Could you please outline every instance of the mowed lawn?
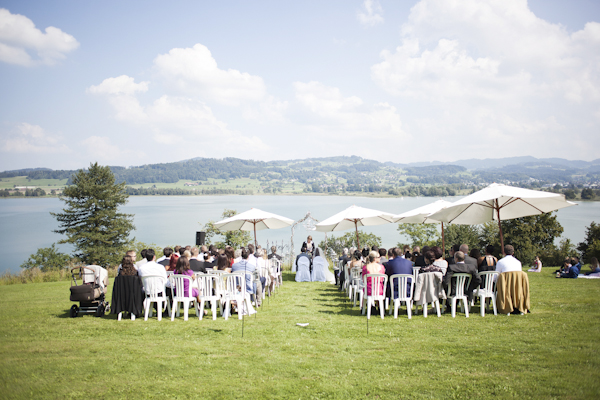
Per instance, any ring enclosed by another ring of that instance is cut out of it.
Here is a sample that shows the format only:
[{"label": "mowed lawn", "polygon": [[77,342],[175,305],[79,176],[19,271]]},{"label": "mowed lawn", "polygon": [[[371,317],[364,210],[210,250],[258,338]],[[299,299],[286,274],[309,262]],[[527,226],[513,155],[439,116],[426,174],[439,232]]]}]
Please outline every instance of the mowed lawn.
[{"label": "mowed lawn", "polygon": [[[0,286],[0,398],[153,399],[288,398],[292,399],[505,398],[543,398],[591,399],[600,398],[600,280],[554,279],[553,268],[545,268],[541,274],[530,274],[532,313],[524,316],[487,314],[481,318],[476,307],[468,319],[460,312],[454,320],[448,313],[441,317],[416,315],[409,321],[404,311],[397,319],[372,317],[367,334],[367,320],[331,285],[324,283],[295,283],[289,273],[280,292],[266,302],[257,316],[246,317],[242,336],[242,320],[205,317],[201,322],[192,315],[186,323],[181,316],[173,322],[166,318],[159,322],[155,318],[117,321],[114,315],[98,318],[88,315],[74,319],[69,318],[69,282]],[[310,323],[306,328],[295,323]]]}]

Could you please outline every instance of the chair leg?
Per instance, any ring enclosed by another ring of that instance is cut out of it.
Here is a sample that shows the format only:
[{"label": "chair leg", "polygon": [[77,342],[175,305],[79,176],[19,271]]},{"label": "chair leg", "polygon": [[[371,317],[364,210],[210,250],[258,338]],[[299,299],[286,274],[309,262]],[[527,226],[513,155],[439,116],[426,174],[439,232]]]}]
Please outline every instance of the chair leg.
[{"label": "chair leg", "polygon": [[121,321],[122,317],[122,312],[119,312],[118,315],[118,321]]},{"label": "chair leg", "polygon": [[134,313],[131,313],[131,319],[132,321],[136,319],[136,317]]},{"label": "chair leg", "polygon": [[464,298],[462,300],[464,304],[465,314],[467,319],[469,316],[469,308],[468,299]]},{"label": "chair leg", "polygon": [[230,310],[231,304],[230,300],[226,300],[225,303],[225,310],[223,314],[222,312],[222,316],[223,316],[225,320],[227,320],[230,314]]},{"label": "chair leg", "polygon": [[440,305],[439,300],[436,300],[434,303],[435,305],[438,318],[442,317],[441,316]]},{"label": "chair leg", "polygon": [[451,300],[451,314],[452,318],[455,318],[456,314],[456,297],[453,297]]},{"label": "chair leg", "polygon": [[[217,316],[217,300],[213,300],[211,301],[211,305],[212,319],[215,320],[216,320]],[[203,314],[203,311],[202,312]]]},{"label": "chair leg", "polygon": [[422,306],[422,310],[424,318],[427,318],[427,313],[428,303],[424,302]]},{"label": "chair leg", "polygon": [[384,306],[384,300],[382,299],[379,300],[380,315],[383,320],[384,318],[385,311]]},{"label": "chair leg", "polygon": [[174,321],[175,316],[176,312],[178,315],[178,301],[174,300],[173,302],[173,306],[171,312],[171,321]]},{"label": "chair leg", "polygon": [[144,321],[146,321],[148,320],[148,316],[150,307],[150,302],[148,298],[147,297],[144,301],[144,305],[145,313]]},{"label": "chair leg", "polygon": [[495,317],[497,314],[497,309],[496,298],[494,295],[492,298],[491,296],[491,301],[493,306],[493,310]]},{"label": "chair leg", "polygon": [[157,306],[157,320],[160,321],[162,320],[162,316],[163,304],[162,300],[159,300],[156,302]]},{"label": "chair leg", "polygon": [[371,313],[371,306],[373,305],[372,302],[372,298],[371,298],[367,296],[367,303],[366,307],[367,319],[370,319]]},{"label": "chair leg", "polygon": [[481,297],[479,298],[480,304],[480,313],[481,317],[484,317],[485,313],[485,305],[486,301],[485,297]]},{"label": "chair leg", "polygon": [[203,319],[205,302],[204,298],[203,297],[198,306],[199,309],[198,314],[198,319],[201,320]]}]

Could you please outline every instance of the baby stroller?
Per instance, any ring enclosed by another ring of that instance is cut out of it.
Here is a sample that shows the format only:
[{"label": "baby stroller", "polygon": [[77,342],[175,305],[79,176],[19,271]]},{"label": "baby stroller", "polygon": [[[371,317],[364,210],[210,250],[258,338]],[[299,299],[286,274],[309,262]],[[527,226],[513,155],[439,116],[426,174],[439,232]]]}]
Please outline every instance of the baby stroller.
[{"label": "baby stroller", "polygon": [[[109,302],[105,301],[108,283],[108,273],[106,269],[96,265],[73,267],[71,271],[73,282],[70,288],[70,301],[80,302],[80,306],[72,305],[70,312],[70,317],[75,318],[80,313],[94,313],[96,317],[100,317],[109,312],[110,308]],[[78,285],[76,276],[82,280],[82,284]]]}]

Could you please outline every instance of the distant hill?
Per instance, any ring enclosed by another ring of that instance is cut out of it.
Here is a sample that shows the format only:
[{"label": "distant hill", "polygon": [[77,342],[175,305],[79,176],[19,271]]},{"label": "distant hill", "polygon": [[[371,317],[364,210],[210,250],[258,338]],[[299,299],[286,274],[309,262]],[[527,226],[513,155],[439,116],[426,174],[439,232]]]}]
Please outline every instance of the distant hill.
[{"label": "distant hill", "polygon": [[[538,181],[546,184],[579,182],[588,183],[598,181],[600,173],[600,158],[592,161],[570,160],[559,158],[536,158],[531,156],[491,159],[467,159],[450,163],[434,162],[422,162],[403,164],[370,160],[355,156],[330,157],[271,161],[267,162],[234,158],[213,159],[209,158],[195,158],[172,163],[150,164],[126,168],[119,166],[110,167],[118,181],[132,185],[154,183],[173,183],[183,180],[202,182],[210,179],[233,180],[243,178],[249,178],[264,182],[275,181],[298,182],[308,185],[333,185],[338,188],[344,185],[351,188],[378,187],[396,187],[408,184],[427,185],[482,184],[494,182],[507,182],[512,183]],[[0,178],[26,176],[31,179],[67,179],[76,171],[56,170],[45,168],[33,168],[1,172]]]}]

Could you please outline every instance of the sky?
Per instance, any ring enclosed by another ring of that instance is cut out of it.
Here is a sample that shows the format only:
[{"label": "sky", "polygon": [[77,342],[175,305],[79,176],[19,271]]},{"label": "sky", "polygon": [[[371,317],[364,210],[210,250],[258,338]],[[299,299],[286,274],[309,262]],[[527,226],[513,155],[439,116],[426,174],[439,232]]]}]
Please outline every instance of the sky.
[{"label": "sky", "polygon": [[73,0],[15,1],[0,0],[0,171],[29,168],[76,169],[97,162],[103,165],[130,166],[178,161],[196,157],[233,157],[266,161],[350,155],[376,160],[402,163],[521,156],[558,157],[591,161],[600,157],[600,0],[430,0],[226,1],[77,1]]}]

